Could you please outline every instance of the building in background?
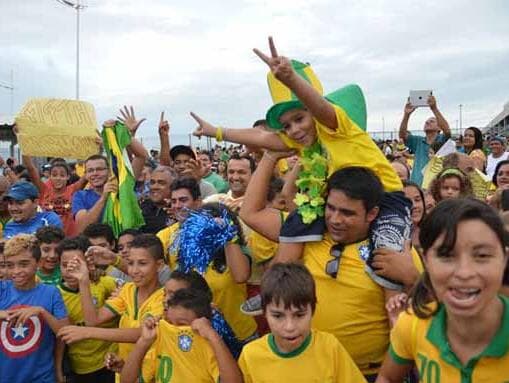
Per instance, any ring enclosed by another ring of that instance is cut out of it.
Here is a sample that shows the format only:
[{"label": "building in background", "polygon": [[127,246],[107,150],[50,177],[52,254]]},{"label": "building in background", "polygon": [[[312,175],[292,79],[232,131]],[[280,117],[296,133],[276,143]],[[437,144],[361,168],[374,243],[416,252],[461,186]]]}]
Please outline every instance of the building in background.
[{"label": "building in background", "polygon": [[491,120],[483,132],[484,133],[490,136],[498,135],[509,136],[509,101],[504,104],[503,109],[496,117]]},{"label": "building in background", "polygon": [[19,161],[19,152],[17,144],[17,139],[12,130],[14,125],[14,117],[0,115],[0,155],[5,159],[9,157],[16,157]]}]

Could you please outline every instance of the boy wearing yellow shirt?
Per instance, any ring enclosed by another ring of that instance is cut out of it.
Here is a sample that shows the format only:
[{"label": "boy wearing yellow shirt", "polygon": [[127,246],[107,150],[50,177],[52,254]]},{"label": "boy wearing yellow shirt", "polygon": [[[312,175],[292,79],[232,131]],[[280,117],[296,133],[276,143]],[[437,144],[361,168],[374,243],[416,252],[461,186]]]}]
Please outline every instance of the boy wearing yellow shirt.
[{"label": "boy wearing yellow shirt", "polygon": [[366,383],[365,379],[349,355],[337,339],[331,334],[311,329],[311,321],[317,301],[313,277],[303,265],[295,263],[275,265],[264,274],[261,287],[262,302],[263,310],[269,325],[271,333],[246,345],[243,350],[239,360],[245,383],[272,382],[333,382]]},{"label": "boy wearing yellow shirt", "polygon": [[[77,342],[69,345],[68,354],[70,361],[72,374],[71,381],[77,383],[84,382],[113,383],[115,380],[113,372],[106,369],[103,363],[105,356],[111,347],[111,342],[90,339]],[[60,265],[62,280],[58,286],[71,321],[76,326],[86,326],[81,305],[79,283],[77,279],[73,277],[69,265],[74,258],[78,257],[84,260],[84,255],[89,245],[89,241],[84,237],[63,239],[55,251],[60,259]],[[91,293],[95,306],[99,308],[103,306],[106,300],[116,288],[115,280],[108,276],[103,276],[98,279],[94,278],[90,285]]]},{"label": "boy wearing yellow shirt", "polygon": [[141,336],[126,362],[121,374],[121,381],[127,383],[156,381],[156,383],[183,382],[204,383],[208,382],[239,383],[243,381],[237,364],[219,335],[214,331],[209,321],[212,316],[210,297],[202,291],[193,289],[180,289],[175,292],[172,297],[168,299],[165,319],[158,322],[155,317],[148,317],[143,322]]},{"label": "boy wearing yellow shirt", "polygon": [[95,327],[68,326],[60,331],[59,335],[67,344],[84,339],[97,339],[119,343],[119,360],[125,360],[133,348],[141,333],[140,325],[146,316],[161,316],[163,312],[163,302],[164,292],[159,283],[158,272],[164,263],[162,246],[160,240],[153,234],[140,234],[132,240],[128,263],[128,273],[133,282],[126,283],[122,288],[118,296],[108,299],[104,305],[98,309],[94,305],[89,277],[85,262],[79,258],[75,258],[69,267],[73,270],[71,274],[79,280],[81,302],[86,326],[97,326],[116,318],[120,319],[118,329],[107,329]]},{"label": "boy wearing yellow shirt", "polygon": [[[402,183],[386,158],[366,132],[366,110],[364,97],[360,88],[352,84],[323,97],[321,84],[309,65],[279,55],[271,38],[269,37],[270,57],[255,48],[255,53],[268,65],[271,71],[268,76],[269,89],[275,103],[269,110],[266,117],[267,123],[272,132],[253,129],[225,129],[213,126],[192,113],[199,125],[194,135],[214,136],[218,139],[278,151],[296,150],[302,159],[303,169],[296,184],[301,189],[295,200],[299,209],[286,220],[279,237],[280,244],[278,253],[296,252],[306,242],[321,241],[325,232],[323,191],[326,177],[345,167],[369,167],[380,179],[386,192],[380,204],[380,213],[371,226],[370,248],[388,248],[398,251],[403,251],[404,241],[410,237],[410,211],[411,205],[402,192]],[[366,270],[375,282],[391,290],[400,290],[404,287],[395,281],[375,274],[371,258],[366,260]]]}]

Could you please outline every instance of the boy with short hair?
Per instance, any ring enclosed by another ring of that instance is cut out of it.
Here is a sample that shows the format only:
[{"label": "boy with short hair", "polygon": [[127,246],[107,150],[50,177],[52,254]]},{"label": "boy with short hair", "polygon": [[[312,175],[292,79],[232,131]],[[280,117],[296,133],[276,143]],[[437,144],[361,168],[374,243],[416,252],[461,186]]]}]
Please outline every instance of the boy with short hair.
[{"label": "boy with short hair", "polygon": [[[164,284],[165,296],[165,304],[168,298],[171,298],[176,291],[182,289],[189,288],[201,291],[207,295],[212,303],[213,301],[213,296],[212,291],[204,277],[193,269],[187,273],[176,270],[172,271],[169,280]],[[223,315],[213,303],[212,305],[212,311],[211,324],[214,329],[221,337],[235,359],[238,359],[243,346],[243,344],[238,340],[231,327],[226,320]]]},{"label": "boy with short hair", "polygon": [[104,269],[105,274],[123,281],[130,280],[125,272],[126,270],[126,263],[119,254],[115,253],[116,242],[113,230],[107,223],[91,223],[83,230],[83,235],[89,239],[91,245],[86,254],[86,257],[93,256],[94,260],[99,268]]},{"label": "boy with short hair", "polygon": [[[72,261],[73,276],[79,280],[80,295],[83,313],[86,325],[93,327],[67,326],[60,331],[59,335],[67,344],[84,339],[97,339],[119,343],[119,360],[126,360],[132,349],[134,344],[141,334],[140,324],[147,315],[158,316],[163,315],[163,300],[164,292],[158,281],[158,271],[164,263],[162,245],[158,238],[151,234],[141,234],[134,239],[131,245],[128,268],[128,272],[133,281],[125,283],[117,296],[109,298],[102,307],[98,308],[94,305],[88,269],[84,261],[78,257]],[[119,320],[119,329],[114,329],[97,327],[118,318]]]},{"label": "boy with short hair", "polygon": [[11,238],[16,235],[22,233],[29,234],[33,234],[41,227],[52,225],[62,228],[62,223],[58,215],[53,212],[38,212],[39,193],[37,189],[32,183],[25,181],[18,181],[10,186],[6,194],[3,198],[7,200],[8,205],[8,209],[11,219],[4,227],[3,238]]},{"label": "boy with short hair", "polygon": [[[68,354],[71,366],[71,378],[73,383],[84,383],[92,381],[98,383],[113,383],[115,379],[115,374],[103,366],[105,356],[111,348],[111,342],[91,339],[85,339],[68,345]],[[85,254],[90,244],[86,236],[64,239],[58,246],[56,250],[61,263],[62,279],[58,286],[69,314],[70,319],[74,325],[85,326],[85,322],[81,303],[79,281],[73,274],[72,264],[75,256],[85,261]],[[107,299],[116,288],[116,282],[114,278],[107,276],[100,276],[90,275],[90,293],[96,307],[102,307]]]},{"label": "boy with short hair", "polygon": [[2,381],[13,383],[23,383],[30,382],[55,383],[55,365],[54,361],[55,335],[59,329],[68,323],[67,312],[61,296],[57,288],[53,286],[36,283],[36,277],[37,263],[40,257],[40,248],[35,237],[27,234],[20,234],[6,242],[4,252],[8,275],[10,280],[0,282],[0,368]]},{"label": "boy with short hair", "polygon": [[234,359],[220,337],[213,329],[209,321],[212,315],[210,297],[202,291],[191,289],[180,289],[175,292],[167,302],[167,310],[164,319],[157,322],[154,317],[145,318],[142,328],[142,334],[135,347],[130,354],[122,371],[121,382],[132,383],[137,381],[140,369],[142,370],[141,377],[142,381],[170,382],[170,380],[178,382],[215,382],[220,381],[224,383],[242,382],[241,373]]},{"label": "boy with short hair", "polygon": [[270,328],[271,333],[244,346],[239,362],[245,383],[274,381],[278,382],[303,381],[366,383],[365,379],[349,355],[333,334],[311,329],[311,322],[316,303],[315,283],[310,273],[303,265],[295,263],[274,264],[264,275],[261,284],[262,307]]},{"label": "boy with short hair", "polygon": [[56,251],[59,244],[65,237],[63,230],[55,226],[46,226],[38,229],[35,234],[36,238],[38,239],[41,252],[41,256],[36,274],[40,282],[45,284],[58,285],[61,279],[60,263],[59,256]]}]

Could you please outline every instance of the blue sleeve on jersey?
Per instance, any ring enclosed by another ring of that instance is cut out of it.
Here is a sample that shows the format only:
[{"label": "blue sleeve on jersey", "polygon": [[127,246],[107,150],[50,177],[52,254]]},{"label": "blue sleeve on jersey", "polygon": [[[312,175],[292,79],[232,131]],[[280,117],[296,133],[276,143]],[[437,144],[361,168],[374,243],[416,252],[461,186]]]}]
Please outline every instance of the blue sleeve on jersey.
[{"label": "blue sleeve on jersey", "polygon": [[82,191],[78,191],[73,195],[72,204],[72,213],[74,217],[80,210],[86,210],[84,198],[83,200],[83,193]]}]

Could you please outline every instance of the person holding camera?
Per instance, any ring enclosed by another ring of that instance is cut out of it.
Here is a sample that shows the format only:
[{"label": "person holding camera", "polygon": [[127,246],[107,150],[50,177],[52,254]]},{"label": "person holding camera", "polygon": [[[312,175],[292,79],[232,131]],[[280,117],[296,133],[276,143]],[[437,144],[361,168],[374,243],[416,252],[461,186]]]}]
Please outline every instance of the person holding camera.
[{"label": "person holding camera", "polygon": [[414,164],[410,179],[411,181],[421,185],[423,180],[423,176],[422,171],[429,161],[428,154],[429,148],[432,143],[436,141],[444,142],[451,136],[449,125],[439,110],[437,105],[436,98],[431,94],[426,101],[434,116],[427,119],[424,125],[424,130],[425,136],[412,135],[408,130],[408,122],[411,115],[417,107],[411,104],[409,98],[404,109],[404,115],[400,125],[399,136],[405,143],[415,156]]}]

